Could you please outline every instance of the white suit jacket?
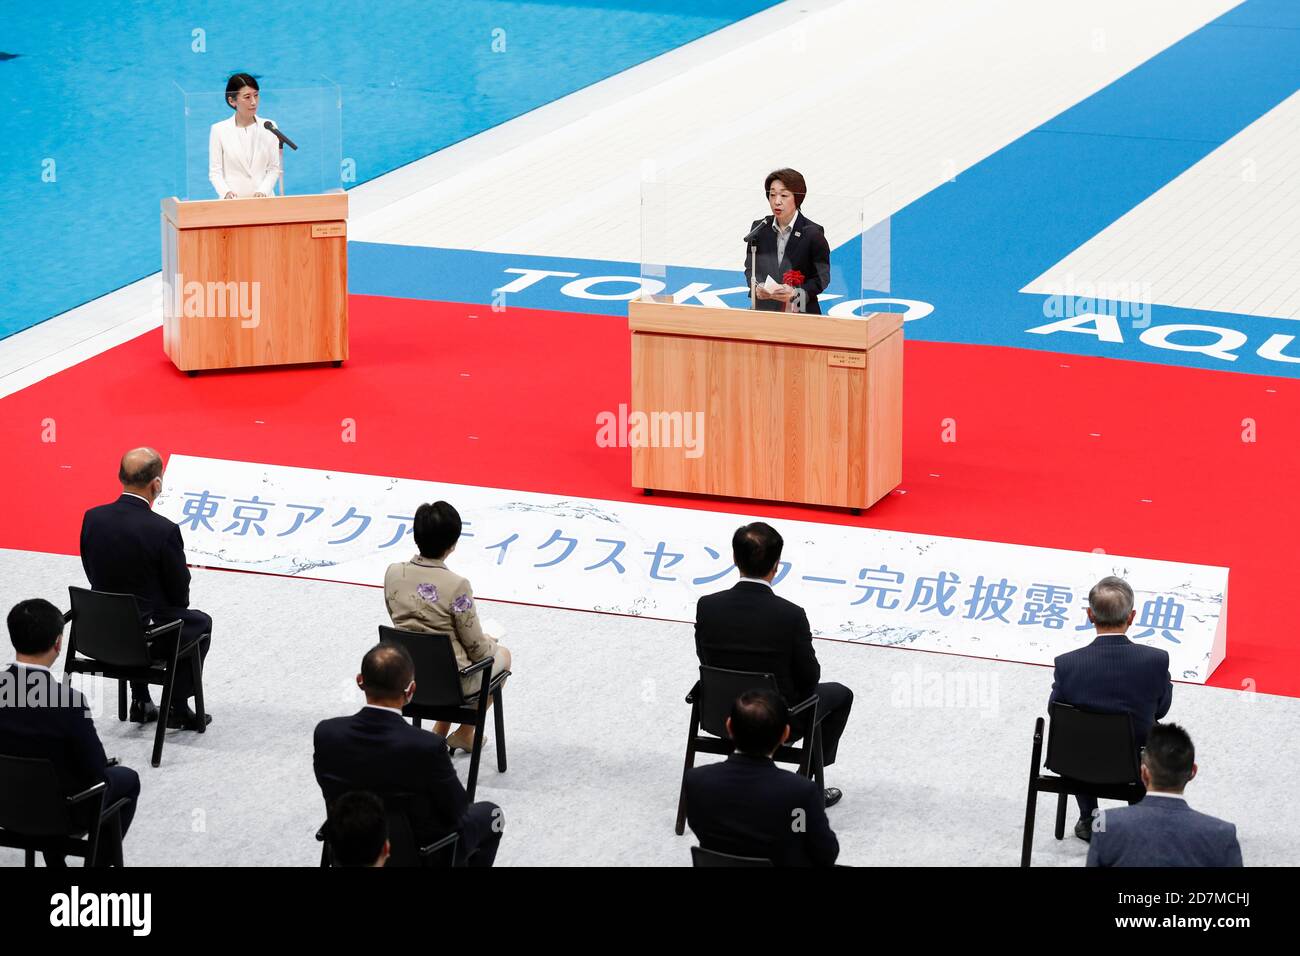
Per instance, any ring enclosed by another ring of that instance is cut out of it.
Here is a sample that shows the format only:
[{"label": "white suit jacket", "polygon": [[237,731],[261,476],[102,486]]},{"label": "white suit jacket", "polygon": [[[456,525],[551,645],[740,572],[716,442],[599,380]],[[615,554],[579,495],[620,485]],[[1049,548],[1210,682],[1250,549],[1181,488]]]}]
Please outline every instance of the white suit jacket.
[{"label": "white suit jacket", "polygon": [[228,192],[234,192],[238,198],[248,198],[259,192],[272,196],[280,171],[279,140],[263,126],[267,118],[259,115],[254,126],[254,144],[251,164],[247,152],[245,134],[237,129],[234,116],[211,125],[209,143],[209,179],[220,198]]}]

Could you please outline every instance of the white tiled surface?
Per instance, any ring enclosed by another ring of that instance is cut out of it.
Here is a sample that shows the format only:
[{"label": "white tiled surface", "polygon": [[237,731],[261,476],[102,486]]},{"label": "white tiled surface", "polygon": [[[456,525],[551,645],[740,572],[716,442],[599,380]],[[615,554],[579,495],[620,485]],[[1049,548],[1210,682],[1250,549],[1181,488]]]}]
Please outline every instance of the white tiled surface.
[{"label": "white tiled surface", "polygon": [[1090,288],[1109,299],[1113,290],[1133,290],[1149,303],[1204,310],[1300,320],[1300,93],[1296,93],[1048,270],[1021,291],[1029,293],[1091,297]]},{"label": "white tiled surface", "polygon": [[[720,187],[707,215],[680,214],[690,222],[689,262],[700,267],[734,268],[735,227],[764,212],[761,184],[767,170],[788,164],[806,174],[811,212],[820,196],[871,196],[865,221],[876,222],[1105,85],[1232,6],[1234,0],[1095,0],[1087,4],[1015,0],[975,3],[964,0],[913,0],[906,2],[844,2],[813,11],[794,23],[737,45],[691,69],[441,182],[367,219],[352,235],[369,241],[627,261],[640,260],[639,197],[642,178]],[[793,60],[798,67],[775,75],[772,65]],[[849,238],[829,223],[832,246]]]}]

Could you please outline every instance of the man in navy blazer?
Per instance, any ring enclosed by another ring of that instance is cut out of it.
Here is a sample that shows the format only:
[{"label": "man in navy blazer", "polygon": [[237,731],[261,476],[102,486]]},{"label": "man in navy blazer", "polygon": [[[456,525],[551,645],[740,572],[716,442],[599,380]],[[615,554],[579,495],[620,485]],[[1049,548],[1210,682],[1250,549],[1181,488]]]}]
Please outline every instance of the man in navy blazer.
[{"label": "man in navy blazer", "polygon": [[[1135,618],[1133,590],[1125,580],[1109,575],[1097,583],[1089,593],[1088,618],[1096,628],[1097,636],[1090,644],[1057,657],[1049,705],[1058,701],[1083,710],[1107,713],[1127,713],[1131,716],[1136,746],[1141,749],[1154,722],[1165,716],[1171,706],[1172,694],[1168,653],[1162,649],[1133,643],[1125,635]],[[1075,828],[1076,837],[1090,841],[1097,804],[1093,797],[1075,795],[1081,814]]]},{"label": "man in navy blazer", "polygon": [[769,859],[779,866],[832,866],[840,848],[826,816],[822,795],[814,781],[778,767],[771,757],[790,735],[788,707],[778,694],[761,688],[744,692],[734,704],[726,726],[736,745],[736,751],[724,761],[690,769],[685,780],[688,823],[703,848],[728,854]]},{"label": "man in navy blazer", "polygon": [[1149,732],[1142,758],[1141,777],[1148,793],[1135,805],[1101,811],[1089,848],[1087,865],[1102,867],[1241,867],[1243,862],[1234,824],[1191,809],[1183,796],[1186,784],[1196,776],[1195,749],[1189,735],[1178,724],[1156,724]]},{"label": "man in navy blazer", "polygon": [[357,714],[320,721],[314,735],[314,771],[328,807],[348,791],[369,791],[383,797],[399,794],[407,795],[407,811],[416,841],[424,846],[454,831],[460,833],[457,858],[471,866],[492,866],[502,834],[503,820],[499,807],[489,802],[470,803],[452,765],[444,737],[412,726],[401,714],[415,692],[414,665],[408,652],[400,645],[380,643],[366,653],[357,682],[365,694],[367,703]]},{"label": "man in navy blazer", "polygon": [[[787,311],[788,304],[793,303],[792,312],[820,314],[819,296],[830,283],[830,249],[823,227],[804,216],[801,207],[807,193],[806,181],[798,171],[784,167],[766,176],[764,187],[773,215],[751,223],[752,246],[747,242],[744,268],[747,285],[753,292],[753,308],[766,311]],[[785,275],[792,270],[804,276],[801,284],[785,284]],[[769,276],[783,287],[771,293],[765,292],[764,285]]]},{"label": "man in navy blazer", "polygon": [[[92,590],[135,595],[145,625],[155,626],[179,619],[183,622],[180,638],[183,647],[199,640],[200,658],[207,658],[213,619],[205,613],[189,607],[190,573],[186,563],[180,526],[151,509],[162,488],[163,462],[156,450],[139,447],[123,455],[118,474],[124,491],[116,501],[89,509],[84,516],[80,541],[81,561]],[[168,726],[197,731],[198,719],[187,703],[194,691],[190,666],[179,667],[174,684],[172,713],[167,716]],[[157,708],[152,704],[147,683],[132,684],[131,720],[144,723],[157,719]],[[150,654],[164,660],[172,652],[172,639],[161,639],[151,645]],[[205,724],[211,722],[212,714],[207,712]]]},{"label": "man in navy blazer", "polygon": [[[29,599],[16,604],[8,614],[7,625],[17,660],[0,673],[0,755],[51,760],[66,796],[72,796],[100,782],[108,783],[103,805],[107,807],[124,797],[129,800],[120,812],[121,835],[125,836],[133,817],[140,788],[139,777],[134,770],[109,764],[93,723],[88,704],[80,692],[55,680],[51,668],[62,650],[63,613],[45,599]],[[46,866],[64,866],[63,856],[45,853]],[[95,821],[84,819],[86,827]]]},{"label": "man in navy blazer", "polygon": [[[817,719],[820,726],[824,766],[832,765],[852,707],[854,693],[843,684],[820,681],[820,666],[813,648],[808,618],[801,607],[773,593],[773,582],[779,568],[784,539],[773,527],[761,521],[738,528],[733,537],[733,559],[742,577],[731,589],[702,597],[697,602],[695,633],[698,659],[702,665],[734,670],[772,673],[788,706],[794,706],[812,695],[818,694]],[[792,740],[805,736],[809,730],[807,711],[792,721]],[[828,808],[843,797],[839,788],[827,787],[825,793]]]}]

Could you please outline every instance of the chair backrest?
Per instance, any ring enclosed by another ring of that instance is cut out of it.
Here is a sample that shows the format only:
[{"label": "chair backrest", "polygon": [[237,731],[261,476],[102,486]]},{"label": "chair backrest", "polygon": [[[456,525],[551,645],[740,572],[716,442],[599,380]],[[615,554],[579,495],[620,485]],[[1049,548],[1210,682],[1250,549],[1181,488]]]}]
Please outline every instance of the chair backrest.
[{"label": "chair backrest", "polygon": [[730,670],[700,665],[700,681],[696,692],[699,709],[700,725],[705,732],[727,739],[726,722],[736,700],[745,691],[757,688],[769,689],[779,694],[780,690],[775,676],[769,673]]},{"label": "chair backrest", "polygon": [[709,850],[699,846],[691,846],[692,861],[693,867],[775,867],[772,860],[764,858],[738,856]]},{"label": "chair backrest", "polygon": [[71,609],[71,626],[70,649],[81,655],[102,663],[123,667],[146,667],[152,665],[138,603],[134,595],[103,592],[69,586]]},{"label": "chair backrest", "polygon": [[413,632],[380,625],[379,634],[381,642],[401,645],[411,654],[415,667],[416,691],[411,703],[418,706],[447,707],[463,707],[464,695],[460,682],[459,669],[451,643],[453,639],[450,635],[431,632]]},{"label": "chair backrest", "polygon": [[0,755],[0,829],[31,836],[49,836],[66,835],[76,829],[72,822],[65,794],[54,765],[50,760]]},{"label": "chair backrest", "polygon": [[1058,775],[1091,784],[1122,784],[1140,782],[1139,761],[1130,715],[1126,713],[1099,713],[1082,710],[1056,701],[1049,709],[1050,727],[1044,766]]}]

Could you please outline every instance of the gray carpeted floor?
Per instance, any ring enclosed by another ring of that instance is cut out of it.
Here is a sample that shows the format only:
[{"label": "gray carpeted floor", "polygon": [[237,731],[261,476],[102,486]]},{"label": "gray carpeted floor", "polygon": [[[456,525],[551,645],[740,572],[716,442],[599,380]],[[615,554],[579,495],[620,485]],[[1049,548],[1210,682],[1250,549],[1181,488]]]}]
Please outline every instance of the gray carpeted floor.
[{"label": "gray carpeted floor", "polygon": [[[125,851],[129,865],[314,865],[319,857],[314,835],[325,810],[312,773],[311,730],[319,719],[355,711],[363,701],[354,681],[361,657],[386,619],[381,589],[198,569],[192,588],[193,603],[216,619],[204,687],[214,722],[206,735],[170,731],[161,768],[148,766],[153,729],[116,721],[113,685],[97,727],[107,750],[141,774],[143,796]],[[672,830],[689,710],[683,701],[696,669],[691,625],[484,601],[483,615],[506,625],[515,674],[504,693],[510,769],[501,775],[485,753],[478,796],[502,806],[507,824],[498,865],[688,865],[691,836],[676,837]],[[1018,864],[1033,721],[1045,712],[1051,669],[819,640],[823,677],[850,685],[857,697],[839,759],[826,778],[846,795],[829,814],[842,846],[841,862],[854,865],[1013,865]],[[1192,806],[1236,822],[1247,866],[1300,862],[1300,807],[1296,806],[1296,731],[1300,700],[1179,684],[1169,718],[1185,725],[1197,743],[1200,774],[1187,791]],[[0,550],[0,606],[40,595],[67,609],[67,585],[85,585],[77,558]],[[1083,865],[1087,846],[1071,836],[1059,844],[1051,837],[1053,802],[1040,801],[1034,865]],[[19,852],[0,849],[0,866],[21,864]],[[93,682],[78,679],[94,701],[103,696]],[[469,758],[455,758],[463,780]]]}]

